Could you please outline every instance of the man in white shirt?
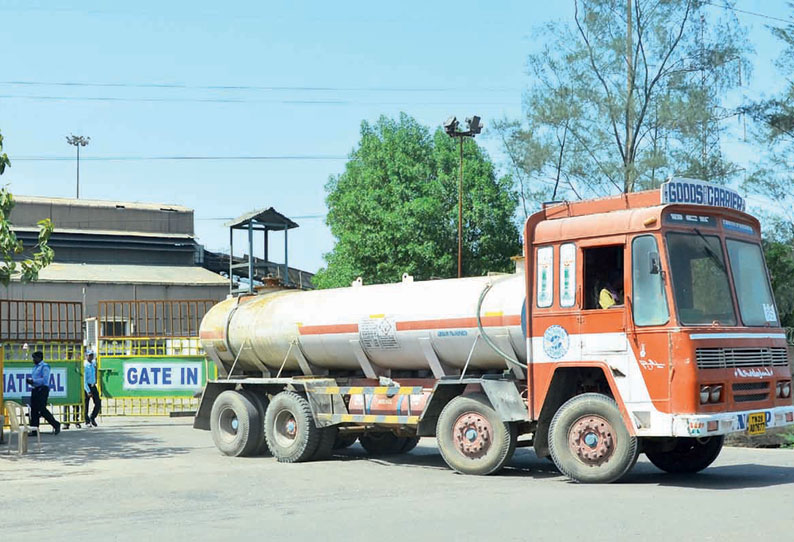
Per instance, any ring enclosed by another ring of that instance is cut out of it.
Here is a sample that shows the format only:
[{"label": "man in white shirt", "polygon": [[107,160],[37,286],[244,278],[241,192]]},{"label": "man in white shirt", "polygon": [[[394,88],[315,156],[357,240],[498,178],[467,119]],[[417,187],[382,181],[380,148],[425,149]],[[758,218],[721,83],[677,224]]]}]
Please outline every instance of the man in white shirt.
[{"label": "man in white shirt", "polygon": [[[86,418],[86,427],[97,426],[96,417],[101,412],[101,401],[97,385],[98,371],[94,353],[91,349],[86,351],[86,359],[84,362],[84,385],[85,399],[84,410]],[[92,399],[94,404],[93,409],[89,416],[89,400]]]}]

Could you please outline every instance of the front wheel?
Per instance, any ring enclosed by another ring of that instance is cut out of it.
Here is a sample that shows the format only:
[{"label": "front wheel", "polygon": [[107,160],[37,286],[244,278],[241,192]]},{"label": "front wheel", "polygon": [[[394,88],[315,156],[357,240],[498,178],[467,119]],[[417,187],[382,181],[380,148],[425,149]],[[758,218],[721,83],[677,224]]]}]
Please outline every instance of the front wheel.
[{"label": "front wheel", "polygon": [[706,438],[687,438],[683,437],[670,439],[675,442],[665,442],[668,446],[646,445],[645,450],[646,456],[655,466],[664,471],[675,474],[684,473],[696,473],[708,467],[718,456],[723,446],[725,436],[714,436]]},{"label": "front wheel", "polygon": [[638,456],[637,438],[630,435],[626,428],[616,402],[612,398],[596,393],[587,393],[575,397],[564,403],[556,413],[551,423],[549,431],[549,448],[552,459],[559,470],[574,481],[585,483],[609,483],[617,480],[626,474],[634,465]]},{"label": "front wheel", "polygon": [[499,472],[511,458],[515,449],[517,438],[516,424],[503,421],[485,396],[480,394],[455,397],[444,407],[437,422],[436,437],[440,451],[445,461],[452,469],[463,474],[487,475]]}]

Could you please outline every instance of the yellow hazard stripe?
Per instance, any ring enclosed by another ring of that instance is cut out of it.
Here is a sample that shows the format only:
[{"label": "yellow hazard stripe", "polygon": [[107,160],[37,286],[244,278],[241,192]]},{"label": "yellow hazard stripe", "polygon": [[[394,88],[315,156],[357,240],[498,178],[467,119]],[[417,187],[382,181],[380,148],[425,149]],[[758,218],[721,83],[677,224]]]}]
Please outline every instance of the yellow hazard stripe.
[{"label": "yellow hazard stripe", "polygon": [[372,423],[391,424],[414,425],[418,424],[419,420],[419,416],[383,415],[364,415],[342,414],[318,414],[317,418],[321,420],[330,421],[334,423]]},{"label": "yellow hazard stripe", "polygon": [[396,395],[418,395],[424,392],[423,387],[390,387],[386,386],[372,387],[364,387],[360,386],[346,387],[330,386],[332,387],[323,387],[307,388],[310,393],[321,395],[341,394],[346,395],[351,395],[364,394],[369,395],[373,394],[393,396]]}]

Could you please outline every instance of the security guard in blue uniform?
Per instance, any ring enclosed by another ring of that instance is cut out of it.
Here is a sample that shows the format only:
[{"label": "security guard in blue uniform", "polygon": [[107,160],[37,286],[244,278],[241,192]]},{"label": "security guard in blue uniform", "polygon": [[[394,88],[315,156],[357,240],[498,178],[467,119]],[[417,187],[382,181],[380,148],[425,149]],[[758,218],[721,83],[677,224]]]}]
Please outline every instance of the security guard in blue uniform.
[{"label": "security guard in blue uniform", "polygon": [[[97,426],[96,419],[101,410],[101,400],[97,386],[97,372],[98,374],[97,364],[93,350],[86,350],[86,359],[84,362],[84,382],[85,402],[84,407],[86,427]],[[94,407],[90,414],[88,408],[90,399],[93,399]]]},{"label": "security guard in blue uniform", "polygon": [[25,380],[32,387],[31,398],[31,427],[38,431],[40,419],[43,416],[48,423],[54,428],[54,435],[60,434],[61,425],[54,417],[47,408],[49,392],[49,386],[51,370],[49,365],[43,361],[43,352],[37,351],[32,354],[34,366],[31,376]]}]

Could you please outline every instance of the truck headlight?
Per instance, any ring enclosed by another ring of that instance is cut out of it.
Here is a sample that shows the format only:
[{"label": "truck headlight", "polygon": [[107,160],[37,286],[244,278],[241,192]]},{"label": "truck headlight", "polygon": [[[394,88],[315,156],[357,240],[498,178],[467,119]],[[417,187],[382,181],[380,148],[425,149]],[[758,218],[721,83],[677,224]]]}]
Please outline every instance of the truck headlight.
[{"label": "truck headlight", "polygon": [[785,398],[787,398],[791,396],[791,381],[787,381],[782,383],[781,390],[781,396]]},{"label": "truck headlight", "polygon": [[700,391],[700,400],[701,404],[705,404],[709,402],[710,394],[711,391],[709,386],[701,386]]},{"label": "truck headlight", "polygon": [[720,401],[723,387],[722,385],[715,385],[711,387],[710,398],[711,402],[716,403]]}]

